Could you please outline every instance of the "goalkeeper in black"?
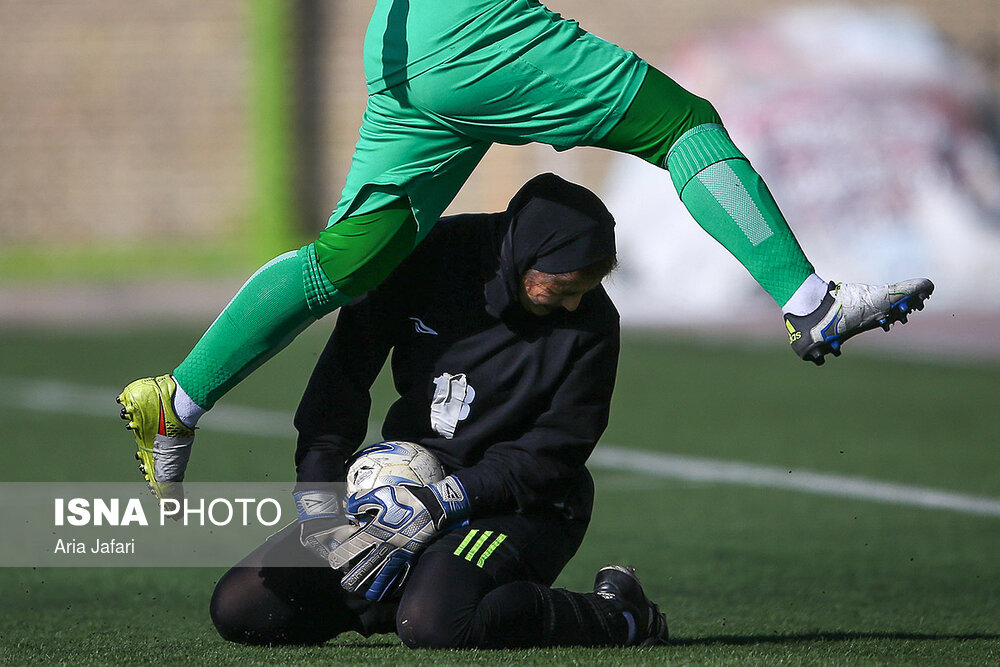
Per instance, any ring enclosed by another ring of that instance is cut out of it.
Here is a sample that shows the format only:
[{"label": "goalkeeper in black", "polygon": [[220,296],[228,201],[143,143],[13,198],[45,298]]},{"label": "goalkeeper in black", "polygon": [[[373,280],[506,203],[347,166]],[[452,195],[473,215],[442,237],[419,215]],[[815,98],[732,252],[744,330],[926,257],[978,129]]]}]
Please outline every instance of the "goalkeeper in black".
[{"label": "goalkeeper in black", "polygon": [[[440,220],[423,244],[380,286],[343,309],[296,413],[299,523],[274,536],[220,579],[210,604],[213,622],[224,639],[253,644],[320,643],[351,629],[365,635],[394,632],[410,647],[492,648],[655,644],[667,641],[666,619],[645,595],[631,567],[609,566],[598,571],[593,592],[578,593],[550,587],[583,540],[591,515],[594,485],[585,463],[607,425],[619,351],[619,317],[600,281],[616,266],[613,218],[596,194],[548,173],[528,181],[502,213],[458,215]],[[364,440],[371,406],[370,388],[391,351],[391,374],[400,398],[387,410],[382,438],[418,442],[439,458],[449,476],[429,487],[389,486],[347,499],[348,511],[366,517],[361,527],[344,525],[339,499],[323,484],[344,481],[348,459]],[[280,567],[292,556],[312,559],[311,567]],[[316,554],[341,570],[321,564]]]}]

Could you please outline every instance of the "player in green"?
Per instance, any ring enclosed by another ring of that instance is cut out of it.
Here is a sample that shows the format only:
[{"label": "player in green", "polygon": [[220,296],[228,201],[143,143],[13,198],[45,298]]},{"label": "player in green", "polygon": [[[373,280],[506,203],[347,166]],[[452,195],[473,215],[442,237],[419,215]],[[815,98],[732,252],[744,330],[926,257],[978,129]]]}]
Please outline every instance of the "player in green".
[{"label": "player in green", "polygon": [[378,285],[426,235],[492,144],[546,143],[561,151],[577,146],[596,146],[633,154],[664,169],[694,219],[740,261],[783,310],[789,340],[800,357],[820,364],[827,353],[839,354],[841,342],[855,334],[905,318],[909,310],[920,309],[934,287],[928,279],[912,280],[885,286],[828,283],[816,275],[760,176],[730,139],[713,105],[685,90],[634,54],[592,35],[534,0],[377,0],[365,39],[364,60],[369,96],[353,160],[341,199],[326,228],[312,244],[277,257],[253,274],[172,374],[135,381],[117,399],[137,441],[140,468],[156,494],[170,494],[170,485],[183,480],[197,419],[231,388],[288,343],[309,324]]}]

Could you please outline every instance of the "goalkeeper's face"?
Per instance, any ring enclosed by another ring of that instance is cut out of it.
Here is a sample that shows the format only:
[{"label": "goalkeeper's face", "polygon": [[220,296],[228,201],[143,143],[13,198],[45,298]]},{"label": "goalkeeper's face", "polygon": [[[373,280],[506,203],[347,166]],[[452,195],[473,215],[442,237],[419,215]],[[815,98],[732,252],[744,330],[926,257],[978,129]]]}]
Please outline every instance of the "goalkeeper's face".
[{"label": "goalkeeper's face", "polygon": [[550,274],[530,269],[523,277],[519,298],[521,305],[532,314],[538,316],[545,316],[562,309],[572,312],[577,309],[584,294],[598,286],[602,279],[583,275],[579,271],[561,274]]}]

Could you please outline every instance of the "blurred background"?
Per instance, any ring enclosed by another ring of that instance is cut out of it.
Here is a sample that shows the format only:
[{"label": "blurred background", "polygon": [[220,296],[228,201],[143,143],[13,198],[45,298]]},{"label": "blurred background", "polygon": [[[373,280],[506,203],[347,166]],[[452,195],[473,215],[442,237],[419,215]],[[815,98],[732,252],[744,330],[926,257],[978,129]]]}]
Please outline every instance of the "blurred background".
[{"label": "blurred background", "polygon": [[[64,321],[205,318],[219,309],[250,272],[270,257],[308,241],[324,225],[343,183],[366,98],[360,48],[372,3],[307,0],[144,3],[110,0],[33,2],[0,0],[0,317],[7,323],[53,318]],[[1000,255],[1000,159],[997,112],[1000,89],[1000,3],[992,0],[869,2],[834,4],[752,0],[646,1],[550,0],[548,7],[579,20],[584,28],[631,49],[716,105],[737,142],[764,176],[820,274],[827,279],[878,282],[928,274],[939,284],[923,334],[931,346],[985,346],[1000,306],[996,262]],[[525,179],[551,170],[598,191],[618,218],[622,267],[611,287],[627,324],[680,327],[734,317],[724,301],[767,318],[747,330],[776,330],[773,306],[737,263],[690,221],[663,173],[637,159],[587,148],[559,154],[547,146],[493,147],[449,211],[499,211]]]},{"label": "blurred background", "polygon": [[[1000,453],[995,401],[1000,380],[1000,161],[1000,0],[908,0],[830,5],[782,0],[545,0],[547,6],[637,53],[716,105],[735,139],[767,181],[819,273],[827,279],[876,283],[927,275],[938,289],[914,323],[852,339],[847,355],[818,369],[793,357],[776,307],[736,262],[688,217],[665,173],[635,158],[587,148],[558,153],[547,146],[493,147],[449,211],[501,211],[521,183],[550,170],[599,192],[617,218],[621,267],[609,284],[626,326],[609,429],[590,461],[599,492],[590,534],[558,585],[584,591],[598,566],[616,561],[637,566],[651,597],[669,605],[674,661],[687,664],[997,664],[1000,653]],[[114,398],[126,382],[173,369],[242,283],[262,262],[313,239],[338,201],[366,100],[360,49],[373,0],[0,0],[0,481],[136,481],[133,438],[123,430]],[[208,598],[221,569],[0,569],[0,664],[99,664],[154,655],[164,664],[330,664],[328,646],[301,651],[223,646],[207,619]],[[334,319],[329,316],[238,386],[204,419],[186,481],[285,481],[293,475],[293,412]],[[413,654],[365,654],[399,644],[389,636],[372,645],[349,635],[336,641],[339,662],[412,664]],[[374,426],[396,394],[383,373],[372,396]],[[645,653],[613,653],[607,664],[649,664]],[[571,661],[556,650],[553,664],[600,660],[594,652]],[[496,656],[463,654],[458,660],[496,665]]]}]

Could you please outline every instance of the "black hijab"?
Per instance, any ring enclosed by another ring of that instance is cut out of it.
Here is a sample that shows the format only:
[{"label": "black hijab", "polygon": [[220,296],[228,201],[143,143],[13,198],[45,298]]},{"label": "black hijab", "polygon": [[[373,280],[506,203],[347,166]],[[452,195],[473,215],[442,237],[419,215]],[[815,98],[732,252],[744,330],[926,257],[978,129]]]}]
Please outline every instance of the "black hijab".
[{"label": "black hijab", "polygon": [[523,273],[530,269],[553,274],[575,271],[615,255],[614,219],[601,200],[590,190],[549,173],[533,177],[515,194],[503,215],[508,223],[499,248],[499,264],[495,275],[488,280],[484,288],[489,312],[498,318],[508,315],[514,307],[519,307],[519,295]]}]

